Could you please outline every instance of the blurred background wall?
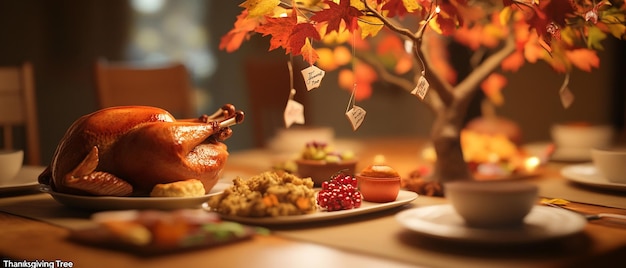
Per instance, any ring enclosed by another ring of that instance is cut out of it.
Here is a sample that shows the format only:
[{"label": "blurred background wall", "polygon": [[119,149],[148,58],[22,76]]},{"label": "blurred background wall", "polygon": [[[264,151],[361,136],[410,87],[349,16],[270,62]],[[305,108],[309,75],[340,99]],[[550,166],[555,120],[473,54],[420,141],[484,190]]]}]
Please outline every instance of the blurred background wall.
[{"label": "blurred background wall", "polygon": [[[234,54],[217,50],[220,38],[231,29],[235,18],[241,10],[238,6],[242,1],[162,0],[30,0],[11,1],[2,0],[0,6],[0,65],[30,61],[34,64],[43,156],[42,163],[48,163],[58,142],[69,125],[77,118],[96,109],[93,74],[93,62],[99,58],[120,61],[155,62],[169,60],[182,60],[190,69],[200,105],[198,113],[210,113],[226,103],[233,103],[237,108],[247,111],[250,106],[248,89],[260,82],[247,79],[245,65],[253,60],[270,63],[287,61],[284,51],[267,52],[269,45],[266,38],[255,36]],[[624,124],[625,59],[623,42],[612,42],[601,55],[602,67],[592,73],[573,72],[569,87],[576,99],[572,107],[565,109],[561,106],[558,91],[564,77],[553,72],[545,64],[527,65],[511,76],[505,92],[506,104],[497,110],[499,114],[510,118],[521,125],[526,142],[549,140],[549,126],[556,122],[579,121],[612,124],[621,129]],[[368,112],[363,125],[355,133],[344,115],[350,92],[338,89],[336,73],[328,73],[321,87],[305,94],[309,105],[305,107],[309,126],[333,127],[336,137],[406,136],[428,136],[432,119],[431,113],[416,97],[383,84],[377,84],[372,97],[357,104]],[[232,151],[253,148],[255,132],[249,120],[242,125],[233,127],[234,135],[226,142]],[[273,73],[262,69],[269,79],[280,79],[288,88],[288,77],[268,75]],[[271,119],[280,124],[282,116]],[[289,89],[285,88],[283,93],[275,93],[288,95]],[[268,99],[277,97],[268,93]],[[479,114],[475,107],[473,115]]]}]

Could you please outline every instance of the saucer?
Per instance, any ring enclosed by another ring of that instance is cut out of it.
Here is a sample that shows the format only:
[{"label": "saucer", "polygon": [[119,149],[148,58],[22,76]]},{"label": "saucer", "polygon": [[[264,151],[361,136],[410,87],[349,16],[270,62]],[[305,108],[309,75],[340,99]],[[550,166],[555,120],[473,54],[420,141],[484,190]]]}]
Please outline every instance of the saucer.
[{"label": "saucer", "polygon": [[456,213],[451,205],[445,204],[409,209],[396,214],[396,219],[405,227],[420,234],[442,239],[453,240],[490,244],[519,244],[537,242],[564,237],[575,234],[583,230],[587,222],[585,218],[574,212],[542,206],[535,206],[527,216],[522,226],[507,228],[478,228],[466,226],[463,219]]},{"label": "saucer", "polygon": [[45,168],[37,166],[23,166],[19,172],[14,179],[8,181],[4,181],[0,182],[0,194],[12,193],[14,192],[30,190],[36,190],[39,184],[38,181],[38,177]]},{"label": "saucer", "polygon": [[613,190],[626,191],[626,184],[616,183],[611,182],[599,174],[595,166],[591,163],[586,163],[584,164],[572,165],[564,167],[561,171],[561,175],[567,179],[571,181],[586,185],[600,188]]}]

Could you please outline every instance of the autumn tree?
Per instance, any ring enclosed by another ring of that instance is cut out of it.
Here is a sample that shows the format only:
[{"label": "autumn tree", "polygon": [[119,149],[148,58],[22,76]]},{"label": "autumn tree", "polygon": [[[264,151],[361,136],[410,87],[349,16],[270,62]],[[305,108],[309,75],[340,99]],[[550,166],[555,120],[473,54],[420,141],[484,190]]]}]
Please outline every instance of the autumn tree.
[{"label": "autumn tree", "polygon": [[[472,175],[464,160],[460,139],[462,124],[472,97],[481,89],[494,104],[501,101],[500,90],[506,85],[506,79],[500,72],[508,71],[515,72],[525,63],[547,62],[555,72],[563,74],[564,82],[559,90],[565,107],[570,104],[568,84],[569,73],[575,68],[589,72],[600,65],[596,51],[603,49],[603,42],[610,37],[623,39],[626,30],[624,0],[349,0],[247,0],[241,4],[242,12],[236,19],[233,29],[222,38],[220,48],[229,52],[236,50],[255,33],[270,37],[269,50],[280,49],[293,56],[301,56],[308,63],[330,71],[342,64],[350,64],[351,70],[339,84],[344,87],[361,92],[360,98],[367,97],[374,77],[412,93],[431,109],[435,117],[431,135],[437,159],[432,176],[426,179],[423,185],[423,193],[442,195],[441,184],[450,181],[472,179]],[[460,81],[456,81],[454,69],[448,60],[447,44],[451,41],[461,44],[474,51],[471,59],[472,71]],[[341,47],[349,55],[341,62],[336,62],[337,57],[330,57],[328,48]],[[351,49],[346,50],[343,44],[349,45]]]}]

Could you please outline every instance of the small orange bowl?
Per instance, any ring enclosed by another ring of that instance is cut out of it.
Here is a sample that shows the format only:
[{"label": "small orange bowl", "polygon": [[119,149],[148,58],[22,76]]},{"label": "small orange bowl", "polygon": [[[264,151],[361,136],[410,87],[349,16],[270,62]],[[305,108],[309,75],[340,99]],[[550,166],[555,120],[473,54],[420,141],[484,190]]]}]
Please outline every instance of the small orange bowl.
[{"label": "small orange bowl", "polygon": [[401,177],[396,177],[382,178],[365,176],[358,174],[356,176],[360,191],[365,201],[380,203],[391,202],[396,200],[401,186]]},{"label": "small orange bowl", "polygon": [[325,181],[330,180],[332,176],[341,172],[346,174],[353,175],[355,171],[357,160],[346,160],[338,162],[328,162],[324,160],[311,160],[299,159],[296,160],[298,177],[299,176],[303,178],[310,177],[313,181],[315,186],[320,186]]}]

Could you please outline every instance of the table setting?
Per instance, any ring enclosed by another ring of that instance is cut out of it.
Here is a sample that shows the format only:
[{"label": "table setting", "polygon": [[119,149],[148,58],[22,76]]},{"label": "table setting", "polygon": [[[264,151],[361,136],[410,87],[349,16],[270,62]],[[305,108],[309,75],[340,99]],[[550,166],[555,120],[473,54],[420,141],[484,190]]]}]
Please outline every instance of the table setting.
[{"label": "table setting", "polygon": [[[459,180],[429,180],[430,176],[448,172],[440,164],[445,161],[428,157],[433,144],[427,139],[411,137],[344,139],[317,140],[316,132],[297,132],[298,139],[289,139],[289,131],[283,132],[284,146],[228,152],[224,143],[232,134],[231,127],[243,122],[243,114],[228,103],[210,116],[178,120],[162,109],[151,107],[111,107],[88,114],[76,120],[59,143],[49,167],[22,166],[21,161],[14,161],[15,171],[5,176],[3,196],[0,200],[1,223],[7,227],[0,238],[11,242],[0,247],[2,254],[14,259],[41,259],[38,252],[30,252],[23,242],[34,243],[41,237],[28,238],[27,234],[42,223],[61,234],[55,237],[39,235],[53,241],[40,245],[48,255],[91,266],[104,258],[84,259],[88,255],[105,252],[113,258],[140,260],[162,259],[164,265],[180,260],[178,253],[190,257],[187,261],[201,262],[213,251],[234,253],[243,248],[263,248],[279,241],[271,256],[273,262],[283,261],[284,247],[307,248],[312,244],[352,263],[374,260],[389,266],[454,266],[483,267],[568,266],[609,256],[626,250],[626,198],[621,191],[603,192],[574,186],[568,175],[576,165],[551,161],[552,145],[532,152],[503,135],[481,132],[463,132],[460,145],[472,176],[481,179]],[[626,152],[613,148],[604,150],[589,148],[592,161],[586,165],[619,186]],[[152,261],[133,262],[134,266],[153,265]],[[285,145],[293,154],[276,154],[276,150],[285,150]],[[74,249],[67,254],[60,250],[65,247]],[[459,166],[448,166],[458,175]],[[222,263],[233,263],[228,258],[221,258]],[[594,219],[582,214],[595,214]]]},{"label": "table setting", "polygon": [[[255,149],[231,153],[222,173],[212,190],[199,198],[167,197],[92,197],[52,192],[48,185],[39,185],[37,178],[44,168],[23,166],[18,174],[23,174],[23,187],[37,187],[36,191],[13,195],[7,192],[0,202],[3,225],[12,226],[2,238],[23,239],[15,223],[26,220],[34,226],[42,223],[64,230],[63,234],[44,247],[49,256],[76,258],[75,262],[89,263],[81,257],[103,251],[127,263],[155,265],[150,261],[136,262],[135,256],[157,256],[165,254],[170,262],[180,262],[179,253],[191,258],[187,262],[204,260],[206,253],[228,251],[229,247],[241,248],[271,246],[275,238],[284,245],[306,248],[313,244],[354,263],[373,259],[390,267],[415,266],[451,266],[484,267],[567,266],[623,251],[626,247],[626,226],[621,219],[610,218],[588,221],[578,212],[626,215],[626,198],[621,191],[599,189],[595,187],[582,187],[564,176],[571,163],[546,162],[536,176],[502,180],[508,182],[534,186],[532,194],[526,203],[531,205],[523,221],[510,227],[485,227],[469,225],[453,206],[454,202],[451,196],[441,197],[424,195],[405,189],[398,189],[394,199],[386,202],[372,202],[363,200],[359,208],[270,217],[249,217],[221,215],[211,208],[206,200],[219,195],[234,185],[235,177],[250,178],[272,170],[276,163],[271,149]],[[218,217],[225,222],[231,222],[240,227],[247,228],[240,238],[223,245],[208,242],[201,247],[185,249],[169,249],[169,254],[156,250],[140,250],[103,243],[94,243],[83,238],[86,231],[102,227],[97,219],[101,213],[157,210],[169,214],[188,208]],[[359,162],[355,167],[357,174],[381,160],[401,176],[411,173],[416,167],[429,163],[427,159],[420,159],[422,149],[429,145],[426,139],[407,138],[377,139],[332,139],[343,148],[356,145]],[[25,252],[25,248],[1,246],[0,251],[13,258],[38,258],[37,254]],[[550,202],[579,212],[568,211],[541,203],[549,198],[559,200]],[[55,246],[76,248],[78,255],[61,253]],[[502,204],[505,199],[496,195],[489,203]],[[311,182],[311,189],[320,189]],[[511,211],[511,205],[507,205],[505,211]],[[481,183],[495,183],[492,179]],[[477,199],[464,197],[464,201]],[[343,254],[345,250],[356,254]]]}]

